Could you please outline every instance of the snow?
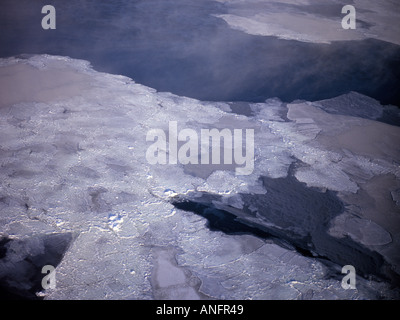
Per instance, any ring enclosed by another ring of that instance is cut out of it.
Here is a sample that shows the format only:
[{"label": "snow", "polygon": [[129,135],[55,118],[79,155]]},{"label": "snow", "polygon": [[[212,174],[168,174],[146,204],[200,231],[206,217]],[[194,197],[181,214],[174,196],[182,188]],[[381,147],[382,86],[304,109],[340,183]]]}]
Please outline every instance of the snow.
[{"label": "snow", "polygon": [[382,40],[396,44],[400,44],[398,34],[400,29],[399,18],[399,4],[394,1],[387,0],[378,2],[357,0],[352,3],[356,10],[356,29],[344,30],[341,25],[341,20],[346,15],[341,13],[342,7],[350,3],[343,1],[291,1],[253,0],[250,7],[249,1],[239,0],[230,1],[220,0],[228,7],[228,13],[215,15],[228,23],[230,27],[253,35],[272,36],[287,40],[328,44],[334,41],[343,41],[360,40],[371,38]]},{"label": "snow", "polygon": [[[0,121],[0,235],[14,239],[35,239],[39,236],[57,234],[75,234],[72,243],[65,251],[57,268],[57,289],[40,293],[47,299],[86,299],[219,298],[223,299],[370,298],[393,295],[387,284],[359,279],[360,286],[356,292],[342,290],[339,281],[327,277],[328,267],[319,261],[252,235],[227,235],[220,231],[212,231],[207,227],[205,218],[175,208],[169,201],[174,197],[203,192],[222,196],[222,205],[240,211],[244,205],[242,194],[260,195],[268,194],[259,177],[284,178],[292,165],[300,160],[302,164],[294,169],[294,177],[310,186],[334,190],[349,203],[356,200],[357,192],[375,177],[390,175],[395,181],[399,181],[398,153],[393,149],[400,135],[399,128],[358,116],[331,113],[334,101],[294,103],[287,106],[277,99],[251,105],[252,115],[235,114],[227,103],[202,101],[160,92],[136,83],[127,77],[96,72],[84,61],[50,55],[38,55],[33,57],[0,59],[0,67],[1,94]],[[251,128],[255,134],[255,164],[253,173],[246,176],[235,175],[234,168],[175,165],[151,165],[146,160],[146,133],[154,127],[167,131],[169,121],[175,121],[183,128]],[[332,221],[332,234],[341,237],[346,234],[363,244],[383,246],[379,252],[390,260],[395,249],[386,251],[385,245],[398,245],[398,233],[386,230],[392,218],[386,215],[385,224],[377,220],[387,212],[377,212],[366,219],[353,220],[348,224],[339,219]],[[365,150],[357,148],[360,142],[348,140],[355,127],[384,131],[382,141]],[[37,255],[41,245],[20,248],[20,255]],[[390,202],[397,201],[399,187],[395,184],[388,189]],[[368,103],[368,98],[354,94],[354,102]]]},{"label": "snow", "polygon": [[380,103],[374,99],[360,94],[356,92],[351,92],[337,97],[333,100],[331,99],[319,101],[319,106],[325,111],[329,113],[336,114],[340,114],[364,118],[368,119],[375,120],[381,117],[383,113],[383,109]]},{"label": "snow", "polygon": [[347,214],[338,217],[334,222],[334,228],[330,228],[330,233],[337,237],[349,236],[355,240],[363,244],[368,245],[384,245],[393,242],[390,233],[385,230],[380,226],[372,221],[364,219],[354,216]]}]

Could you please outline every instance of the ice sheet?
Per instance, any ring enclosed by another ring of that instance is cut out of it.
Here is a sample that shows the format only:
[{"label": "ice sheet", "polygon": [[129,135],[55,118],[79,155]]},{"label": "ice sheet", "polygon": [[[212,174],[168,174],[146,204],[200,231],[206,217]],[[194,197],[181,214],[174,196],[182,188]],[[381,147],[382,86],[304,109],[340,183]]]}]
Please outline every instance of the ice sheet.
[{"label": "ice sheet", "polygon": [[[250,7],[247,0],[226,1],[222,0],[229,8],[227,14],[219,14],[218,17],[226,21],[231,27],[253,35],[274,36],[288,40],[319,43],[329,43],[336,41],[360,40],[370,38],[382,40],[396,44],[400,44],[398,34],[400,29],[399,18],[399,4],[393,1],[388,0],[376,2],[372,1],[355,1],[351,5],[355,6],[357,23],[356,29],[343,29],[340,22],[345,15],[341,13],[342,7],[351,3],[344,1],[288,1],[253,0]],[[392,26],[387,29],[387,25]]]},{"label": "ice sheet", "polygon": [[[226,205],[240,211],[243,203],[238,193],[260,195],[268,192],[259,181],[260,175],[271,178],[286,177],[290,166],[298,159],[305,164],[296,170],[296,177],[307,184],[351,194],[359,190],[359,186],[376,175],[389,174],[398,182],[397,152],[389,150],[399,133],[396,127],[384,127],[388,140],[365,153],[349,146],[332,142],[337,132],[350,132],[355,125],[373,130],[381,125],[374,121],[347,116],[330,114],[309,103],[286,105],[275,99],[252,106],[252,115],[233,114],[227,103],[204,102],[154,90],[136,83],[126,77],[96,72],[85,61],[44,55],[1,60],[0,74],[19,91],[18,96],[11,90],[1,92],[3,106],[0,110],[0,235],[15,239],[29,238],[56,233],[77,235],[57,266],[57,287],[41,293],[46,299],[81,299],[222,298],[232,299],[295,298],[373,298],[381,294],[388,297],[394,294],[385,284],[360,278],[358,292],[343,291],[338,280],[326,278],[332,271],[317,260],[250,235],[230,235],[208,229],[205,218],[175,208],[169,201],[173,196],[202,191],[226,197]],[[184,165],[150,165],[145,158],[147,148],[146,133],[153,128],[168,130],[168,121],[177,121],[179,128],[253,128],[255,133],[255,165],[253,174],[238,177],[233,170],[222,167],[212,168],[205,174],[188,173]],[[370,222],[369,227],[378,233],[388,228],[375,221],[382,229]],[[166,278],[170,272],[175,272],[175,278]],[[380,251],[390,256],[394,251],[386,251]],[[31,86],[33,79],[41,80]],[[392,234],[393,242],[398,236]]]}]

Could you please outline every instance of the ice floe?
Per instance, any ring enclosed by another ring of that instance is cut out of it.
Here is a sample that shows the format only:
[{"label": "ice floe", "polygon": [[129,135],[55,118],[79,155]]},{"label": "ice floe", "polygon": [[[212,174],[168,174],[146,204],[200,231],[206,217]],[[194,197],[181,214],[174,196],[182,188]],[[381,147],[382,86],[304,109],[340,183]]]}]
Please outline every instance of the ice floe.
[{"label": "ice floe", "polygon": [[[336,101],[294,103],[287,106],[276,98],[251,106],[251,115],[235,114],[228,103],[206,102],[157,91],[136,83],[127,77],[96,72],[84,61],[48,55],[38,55],[33,57],[0,59],[0,76],[5,86],[0,86],[0,233],[4,238],[29,239],[55,234],[74,234],[73,240],[57,265],[57,288],[40,294],[48,299],[81,299],[224,298],[228,299],[361,298],[391,297],[395,295],[386,283],[360,278],[357,291],[342,290],[339,280],[328,277],[337,266],[329,268],[318,260],[252,235],[231,235],[208,229],[206,219],[195,214],[175,208],[171,202],[174,197],[205,193],[221,197],[222,205],[237,213],[244,208],[243,195],[265,195],[269,192],[259,177],[286,178],[291,167],[297,180],[324,192],[328,189],[336,191],[343,201],[355,202],[360,189],[373,194],[365,185],[375,177],[386,175],[399,180],[398,153],[394,148],[400,134],[399,128],[355,115],[336,114],[332,111]],[[167,131],[169,121],[177,121],[178,125],[195,130],[206,128],[254,129],[255,148],[254,171],[249,175],[237,176],[233,167],[148,164],[145,156],[147,148],[146,133],[154,127]],[[374,221],[387,212],[377,212],[366,220],[351,220],[349,224],[338,218],[332,222],[331,232],[339,237],[349,235],[361,244],[382,246],[380,253],[394,264],[393,250],[385,251],[385,245],[397,245],[399,236],[384,224]],[[384,130],[371,147],[362,149],[358,142],[349,140],[355,129]],[[387,191],[390,204],[397,200],[398,186],[392,183]],[[352,99],[364,103],[370,101],[365,97],[355,94]],[[38,255],[30,249],[25,255]],[[257,208],[253,206],[253,221]],[[2,243],[8,251],[11,245]],[[240,218],[246,221],[244,212]]]}]

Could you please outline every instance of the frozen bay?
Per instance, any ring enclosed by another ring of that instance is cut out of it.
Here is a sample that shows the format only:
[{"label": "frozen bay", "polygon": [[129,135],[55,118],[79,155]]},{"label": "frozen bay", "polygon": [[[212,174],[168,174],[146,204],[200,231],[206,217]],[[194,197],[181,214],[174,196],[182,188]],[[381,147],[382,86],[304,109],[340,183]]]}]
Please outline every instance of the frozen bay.
[{"label": "frozen bay", "polygon": [[[40,293],[46,299],[298,299],[369,299],[398,297],[399,253],[399,155],[397,146],[400,136],[400,128],[380,121],[379,102],[354,92],[325,101],[284,103],[278,99],[246,104],[251,112],[233,113],[235,104],[227,102],[208,102],[157,91],[125,77],[94,71],[88,62],[59,56],[35,55],[1,59],[0,156],[1,166],[0,215],[1,248],[0,271],[2,287],[15,293],[35,296],[37,284],[27,281],[22,283],[15,280],[15,275],[36,272],[41,264],[48,260],[57,265],[57,287]],[[168,121],[177,121],[183,128],[252,128],[255,133],[255,163],[252,175],[237,176],[232,167],[199,165],[150,165],[146,160],[146,132],[152,128],[168,129]],[[358,269],[357,290],[344,290],[341,286],[341,269],[344,259]],[[232,220],[232,229],[224,230],[213,228],[209,217],[192,206]],[[346,108],[347,102],[363,105],[363,114],[351,114]],[[179,202],[193,205],[181,209]],[[336,252],[338,242],[344,252]]]}]

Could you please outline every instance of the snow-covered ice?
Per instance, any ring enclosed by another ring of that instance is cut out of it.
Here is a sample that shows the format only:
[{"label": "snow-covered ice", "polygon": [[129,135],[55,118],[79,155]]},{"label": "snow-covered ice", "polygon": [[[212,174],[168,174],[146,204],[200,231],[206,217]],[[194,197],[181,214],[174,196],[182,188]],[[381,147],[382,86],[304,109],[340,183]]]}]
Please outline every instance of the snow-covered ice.
[{"label": "snow-covered ice", "polygon": [[[287,1],[259,0],[217,0],[227,5],[228,13],[215,15],[227,22],[233,28],[253,35],[274,36],[282,39],[318,43],[330,43],[334,41],[342,41],[359,40],[370,38],[382,40],[396,44],[400,44],[398,34],[400,30],[399,17],[400,12],[398,3],[390,0],[376,1],[368,1],[356,0],[351,2],[345,1],[312,0],[302,1]],[[341,28],[341,19],[346,15],[341,13],[344,6],[351,4],[356,10],[356,29],[350,30]]]},{"label": "snow-covered ice", "polygon": [[[207,218],[176,208],[171,201],[177,197],[193,200],[205,194],[220,198],[214,204],[239,217],[241,221],[253,227],[267,223],[256,205],[244,210],[247,197],[267,196],[269,191],[262,179],[285,179],[291,169],[302,188],[315,187],[322,195],[330,189],[344,205],[344,212],[327,222],[330,235],[339,239],[347,237],[384,258],[388,268],[399,274],[400,219],[398,202],[400,185],[399,151],[396,147],[400,137],[400,128],[374,120],[379,116],[377,101],[372,103],[370,115],[350,114],[343,111],[343,97],[317,102],[298,102],[287,105],[276,99],[250,105],[252,112],[247,115],[233,113],[228,103],[201,101],[155,90],[136,83],[127,77],[97,72],[87,62],[58,56],[38,55],[32,57],[0,59],[0,236],[10,241],[2,243],[7,258],[0,259],[0,277],[7,273],[8,285],[21,289],[11,276],[8,263],[39,255],[40,242],[54,234],[72,235],[58,252],[61,256],[57,266],[57,287],[41,294],[47,299],[186,299],[298,299],[356,299],[391,298],[398,294],[387,282],[358,277],[357,290],[344,290],[340,284],[340,266],[334,261],[327,264],[316,258],[304,255],[289,246],[282,246],[272,240],[249,234],[230,235],[207,227]],[[146,160],[146,133],[154,127],[167,131],[169,121],[176,121],[181,128],[252,128],[255,133],[255,166],[252,175],[236,176],[234,169],[222,166],[158,165],[150,165]],[[348,98],[355,103],[369,104],[369,98],[353,92]],[[25,245],[15,257],[11,255],[12,247]],[[292,226],[287,229],[296,234],[308,232]],[[280,190],[283,200],[286,190]]]}]

